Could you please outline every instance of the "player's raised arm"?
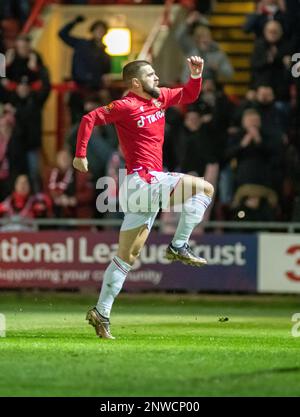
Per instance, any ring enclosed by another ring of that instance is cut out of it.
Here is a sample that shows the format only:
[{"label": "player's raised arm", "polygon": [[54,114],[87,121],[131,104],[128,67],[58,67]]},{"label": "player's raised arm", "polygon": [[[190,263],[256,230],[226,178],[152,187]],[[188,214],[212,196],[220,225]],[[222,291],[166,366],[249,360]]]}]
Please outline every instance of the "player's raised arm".
[{"label": "player's raised arm", "polygon": [[93,127],[99,125],[103,125],[113,123],[117,121],[125,108],[124,104],[121,100],[117,100],[106,106],[100,107],[90,112],[82,117],[77,136],[77,140],[75,157],[73,163],[74,168],[82,172],[88,172],[88,162],[86,156],[88,143],[92,133]]},{"label": "player's raised arm", "polygon": [[204,61],[201,57],[197,56],[192,56],[187,59],[187,64],[190,70],[191,75],[189,81],[182,87],[178,88],[168,89],[167,102],[167,107],[178,104],[186,104],[193,103],[198,97],[200,93],[202,84],[202,74],[204,66]]},{"label": "player's raised arm", "polygon": [[204,66],[204,61],[201,57],[197,56],[192,56],[189,58],[187,58],[187,62],[190,70],[191,76],[193,78],[198,78],[202,77],[202,74]]}]

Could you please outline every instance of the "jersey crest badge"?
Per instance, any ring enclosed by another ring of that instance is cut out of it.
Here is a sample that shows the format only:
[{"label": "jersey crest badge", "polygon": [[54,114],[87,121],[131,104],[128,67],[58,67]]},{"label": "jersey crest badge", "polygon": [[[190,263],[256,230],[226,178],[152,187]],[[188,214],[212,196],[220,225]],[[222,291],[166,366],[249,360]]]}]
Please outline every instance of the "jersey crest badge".
[{"label": "jersey crest badge", "polygon": [[114,103],[112,102],[108,104],[109,105],[104,106],[104,110],[108,113],[110,113],[110,112],[114,107]]},{"label": "jersey crest badge", "polygon": [[155,100],[154,98],[153,103],[157,108],[160,108],[162,104],[161,102],[156,99]]}]

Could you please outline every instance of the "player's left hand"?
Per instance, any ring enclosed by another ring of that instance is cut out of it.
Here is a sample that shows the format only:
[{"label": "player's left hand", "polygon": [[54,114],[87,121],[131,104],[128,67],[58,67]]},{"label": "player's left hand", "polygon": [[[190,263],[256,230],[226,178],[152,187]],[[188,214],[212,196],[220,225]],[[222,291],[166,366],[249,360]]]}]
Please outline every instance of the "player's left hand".
[{"label": "player's left hand", "polygon": [[204,61],[201,57],[197,56],[192,56],[186,59],[191,73],[191,75],[197,76],[202,75],[204,65]]}]

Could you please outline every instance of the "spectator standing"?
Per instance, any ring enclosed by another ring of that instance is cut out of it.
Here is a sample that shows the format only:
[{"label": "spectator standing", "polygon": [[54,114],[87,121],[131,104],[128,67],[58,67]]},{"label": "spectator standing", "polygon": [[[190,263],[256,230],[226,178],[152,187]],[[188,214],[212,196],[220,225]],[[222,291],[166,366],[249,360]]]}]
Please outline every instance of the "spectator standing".
[{"label": "spectator standing", "polygon": [[285,34],[289,33],[288,17],[285,10],[285,6],[283,0],[262,0],[257,3],[255,13],[252,13],[247,16],[246,22],[243,28],[246,33],[254,33],[257,37],[261,37],[263,34],[264,27],[266,23],[273,20],[278,21],[281,25]]},{"label": "spectator standing", "polygon": [[32,49],[31,44],[30,38],[26,35],[19,35],[16,41],[15,48],[8,49],[6,53],[6,71],[7,81],[11,81],[13,83],[19,83],[25,77],[30,84],[39,80],[39,71],[43,65],[43,61],[40,55],[36,51]]},{"label": "spectator standing", "polygon": [[42,112],[43,106],[50,92],[50,83],[47,69],[43,66],[39,71],[39,82],[36,88],[25,79],[25,80],[17,84],[16,90],[10,93],[9,98],[10,103],[16,108],[16,127],[12,139],[12,152],[11,156],[12,160],[12,167],[14,171],[14,176],[24,173],[28,173],[34,192],[37,193],[40,189],[39,159],[42,139]]},{"label": "spectator standing", "polygon": [[7,104],[3,106],[2,114],[0,117],[0,202],[9,194],[9,187],[10,169],[8,152],[9,150],[9,144],[13,131],[15,124],[15,109],[11,105]]},{"label": "spectator standing", "polygon": [[[232,66],[226,54],[213,39],[210,30],[203,20],[194,12],[187,18],[186,22],[181,24],[175,32],[175,37],[185,56],[196,56],[200,55],[204,60],[205,64],[203,72],[203,78],[204,80],[208,78],[216,80],[223,78],[228,80],[232,78],[234,71]],[[186,81],[188,78],[188,72],[185,67],[182,77],[182,81]]]},{"label": "spectator standing", "polygon": [[82,99],[98,90],[107,84],[107,75],[111,69],[111,61],[110,56],[106,53],[103,38],[107,31],[107,24],[101,20],[97,20],[91,25],[89,30],[92,36],[90,39],[80,38],[71,35],[70,33],[75,26],[86,19],[82,16],[77,16],[74,20],[67,24],[60,30],[59,35],[62,40],[74,50],[72,62],[72,78],[77,84],[80,90],[71,94],[69,103],[71,111],[73,123],[79,120],[82,114]]},{"label": "spectator standing", "polygon": [[270,186],[270,171],[268,162],[271,152],[261,131],[261,119],[259,113],[254,109],[246,109],[242,118],[242,128],[235,134],[228,138],[229,139],[225,157],[235,165],[235,183],[236,187],[246,184],[256,184]]},{"label": "spectator standing", "polygon": [[28,0],[6,0],[4,1],[3,2],[3,14],[5,18],[15,18],[17,19],[22,23],[20,24],[24,24],[28,18],[30,13],[30,1]]},{"label": "spectator standing", "polygon": [[255,41],[255,47],[251,58],[252,78],[252,87],[256,88],[260,85],[267,85],[272,87],[277,100],[285,101],[289,101],[289,88],[291,81],[291,73],[290,69],[291,65],[291,47],[289,43],[283,39],[283,32],[280,23],[276,21],[270,21],[265,25],[263,37]]}]

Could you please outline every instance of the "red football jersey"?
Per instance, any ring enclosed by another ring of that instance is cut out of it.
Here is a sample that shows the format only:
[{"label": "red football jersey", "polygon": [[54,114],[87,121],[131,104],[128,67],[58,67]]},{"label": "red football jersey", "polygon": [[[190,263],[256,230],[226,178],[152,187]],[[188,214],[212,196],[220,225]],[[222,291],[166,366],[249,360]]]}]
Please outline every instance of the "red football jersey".
[{"label": "red football jersey", "polygon": [[83,116],[79,129],[77,138],[76,157],[86,157],[87,148],[88,142],[94,126],[114,123],[117,131],[120,144],[125,160],[128,173],[138,170],[144,169],[147,171],[162,171],[162,151],[164,138],[165,118],[165,111],[168,107],[179,104],[186,104],[194,102],[200,94],[202,78],[191,78],[183,87],[170,89],[171,88],[160,88],[160,95],[158,99],[153,98],[149,99],[143,98],[131,92],[121,99],[114,101],[107,106],[100,107]]}]

